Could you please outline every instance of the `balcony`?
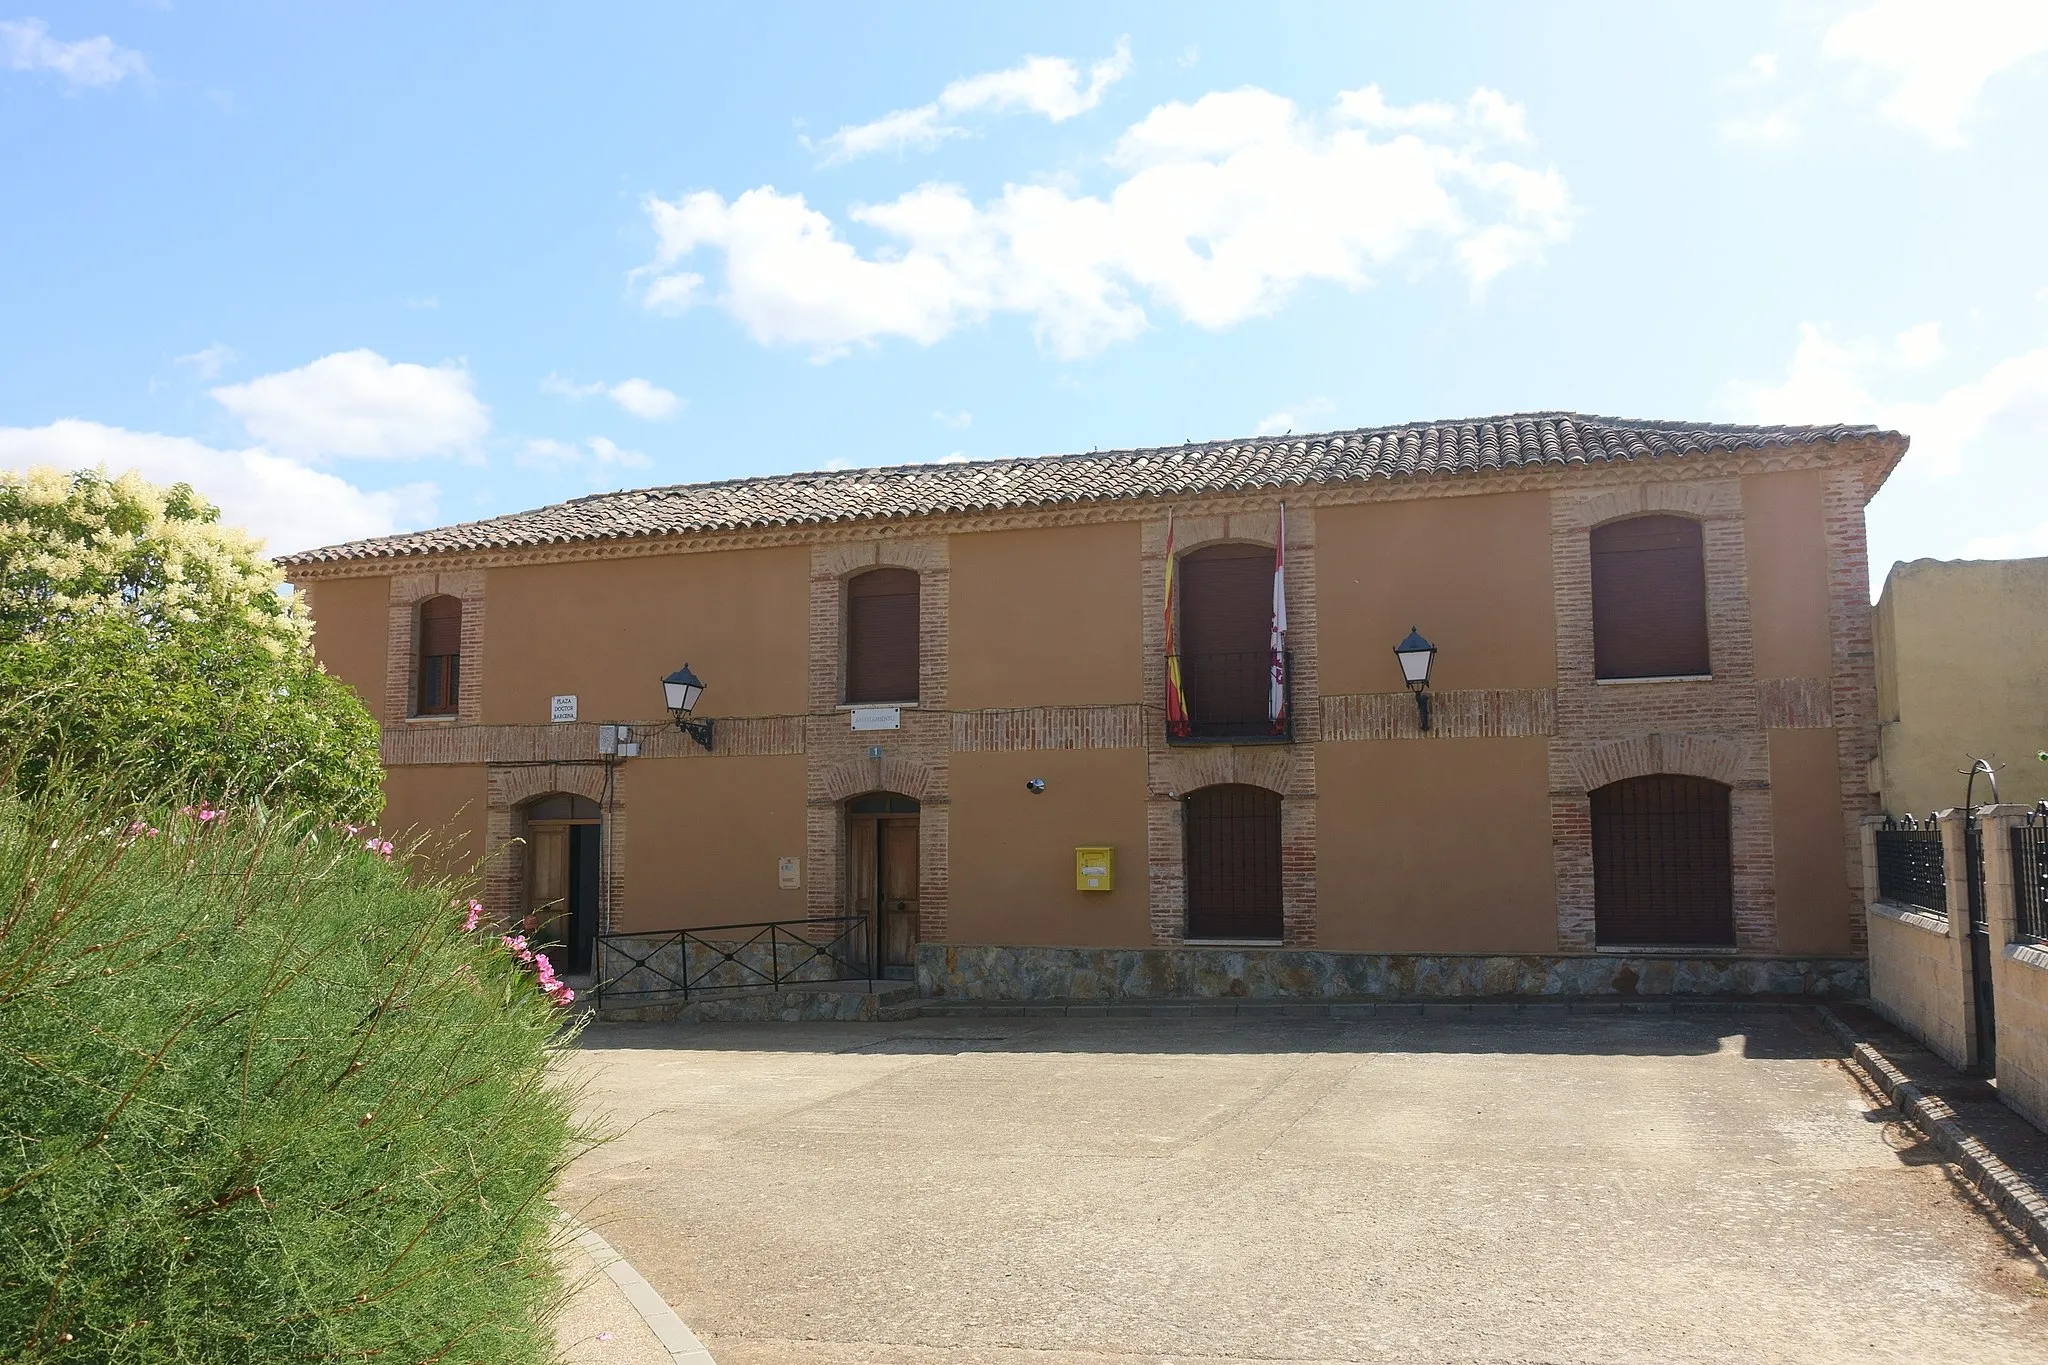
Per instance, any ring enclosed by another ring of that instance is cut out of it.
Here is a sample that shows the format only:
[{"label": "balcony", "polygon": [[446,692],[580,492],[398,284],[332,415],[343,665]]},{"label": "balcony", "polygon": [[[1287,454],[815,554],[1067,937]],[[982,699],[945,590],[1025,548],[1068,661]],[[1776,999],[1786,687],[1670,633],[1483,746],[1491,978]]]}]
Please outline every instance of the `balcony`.
[{"label": "balcony", "polygon": [[1259,651],[1169,656],[1169,664],[1178,661],[1189,722],[1186,734],[1175,734],[1169,724],[1166,737],[1169,744],[1264,744],[1293,742],[1292,653],[1282,653],[1282,685],[1286,708],[1278,728],[1268,718],[1271,652]]}]

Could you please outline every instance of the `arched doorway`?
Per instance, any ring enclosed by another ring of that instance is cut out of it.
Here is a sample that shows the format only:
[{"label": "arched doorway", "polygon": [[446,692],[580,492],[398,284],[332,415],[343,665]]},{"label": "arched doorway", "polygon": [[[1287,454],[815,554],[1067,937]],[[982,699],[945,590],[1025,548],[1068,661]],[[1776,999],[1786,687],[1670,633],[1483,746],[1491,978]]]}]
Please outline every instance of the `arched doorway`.
[{"label": "arched doorway", "polygon": [[600,907],[601,841],[601,810],[596,802],[583,796],[559,793],[540,797],[522,807],[526,833],[527,867],[524,918],[536,946],[544,946],[565,974],[591,971]]},{"label": "arched doorway", "polygon": [[1591,836],[1594,870],[1596,941],[1602,947],[1734,946],[1729,786],[1708,779],[1669,773],[1628,778],[1590,792]]},{"label": "arched doorway", "polygon": [[1281,798],[1275,791],[1247,785],[1227,784],[1198,789],[1185,797],[1184,830],[1187,938],[1206,941],[1279,942],[1283,936],[1281,841]]},{"label": "arched doorway", "polygon": [[915,947],[919,937],[919,853],[920,807],[916,800],[896,793],[876,792],[848,799],[845,806],[847,914],[863,917],[869,923],[878,976],[907,979],[914,975]]}]

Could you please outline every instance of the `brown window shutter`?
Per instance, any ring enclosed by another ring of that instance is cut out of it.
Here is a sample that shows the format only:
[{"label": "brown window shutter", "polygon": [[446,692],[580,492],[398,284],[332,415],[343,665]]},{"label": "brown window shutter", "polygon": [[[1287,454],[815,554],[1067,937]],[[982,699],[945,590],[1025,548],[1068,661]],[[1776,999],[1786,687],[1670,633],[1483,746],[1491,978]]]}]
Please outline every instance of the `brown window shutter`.
[{"label": "brown window shutter", "polygon": [[1177,649],[1182,662],[1182,678],[1192,716],[1204,729],[1242,724],[1264,729],[1268,705],[1274,552],[1269,546],[1231,544],[1207,547],[1179,558]]},{"label": "brown window shutter", "polygon": [[462,609],[460,600],[449,596],[439,596],[427,600],[420,609],[420,652],[426,656],[454,655],[460,653],[460,642]]},{"label": "brown window shutter", "polygon": [[1591,835],[1595,886],[1596,941],[1601,946],[1732,945],[1734,941],[1729,787],[1707,779],[1675,774],[1657,774],[1618,781],[1590,792]]},{"label": "brown window shutter", "polygon": [[846,701],[850,703],[915,702],[919,696],[919,577],[913,570],[886,567],[861,574],[849,581],[847,597]]},{"label": "brown window shutter", "polygon": [[1595,527],[1590,536],[1596,678],[1632,678],[1704,675],[1711,671],[1707,622],[1702,530],[1700,523],[1684,517],[1653,514]]}]

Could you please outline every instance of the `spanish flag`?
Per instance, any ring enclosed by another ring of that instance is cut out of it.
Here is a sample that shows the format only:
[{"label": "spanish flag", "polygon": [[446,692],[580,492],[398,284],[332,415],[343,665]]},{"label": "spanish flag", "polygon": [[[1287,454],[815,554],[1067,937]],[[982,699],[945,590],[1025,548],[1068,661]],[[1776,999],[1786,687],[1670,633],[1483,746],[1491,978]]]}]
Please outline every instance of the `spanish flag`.
[{"label": "spanish flag", "polygon": [[1191,732],[1191,724],[1175,644],[1175,593],[1177,569],[1174,553],[1174,533],[1172,515],[1170,511],[1165,557],[1164,632],[1166,660],[1166,717],[1168,734],[1173,737],[1187,737]]}]

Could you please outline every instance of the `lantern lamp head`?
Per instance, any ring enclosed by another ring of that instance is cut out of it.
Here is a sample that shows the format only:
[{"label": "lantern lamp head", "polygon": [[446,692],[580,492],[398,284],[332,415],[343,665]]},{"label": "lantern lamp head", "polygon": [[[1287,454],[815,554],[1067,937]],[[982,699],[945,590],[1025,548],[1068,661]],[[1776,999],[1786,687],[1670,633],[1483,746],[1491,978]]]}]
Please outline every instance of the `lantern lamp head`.
[{"label": "lantern lamp head", "polygon": [[1436,647],[1419,634],[1419,630],[1412,627],[1410,633],[1394,650],[1400,665],[1406,685],[1414,691],[1427,688]]},{"label": "lantern lamp head", "polygon": [[677,728],[695,739],[709,752],[712,747],[712,724],[710,720],[693,721],[689,718],[704,691],[704,684],[685,663],[682,667],[666,676],[662,681],[666,706],[674,718]]}]

